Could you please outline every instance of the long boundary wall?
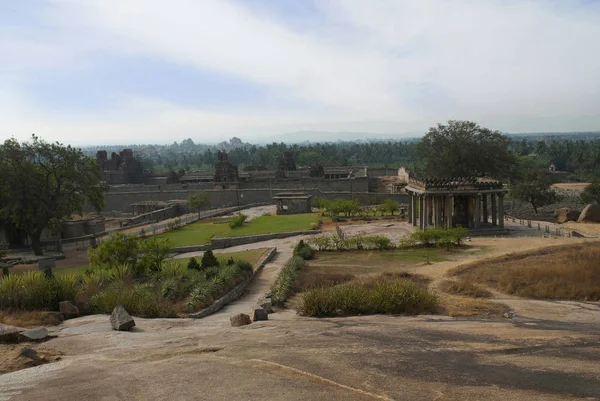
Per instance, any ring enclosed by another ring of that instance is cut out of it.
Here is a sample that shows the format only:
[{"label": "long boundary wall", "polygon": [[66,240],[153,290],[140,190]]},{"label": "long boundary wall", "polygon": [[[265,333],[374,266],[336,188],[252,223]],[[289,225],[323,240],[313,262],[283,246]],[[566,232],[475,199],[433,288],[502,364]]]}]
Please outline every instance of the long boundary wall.
[{"label": "long boundary wall", "polygon": [[[130,211],[132,203],[147,201],[158,201],[187,200],[189,194],[198,190],[178,189],[180,190],[140,190],[128,192],[116,191],[111,190],[105,194],[105,212],[116,211]],[[245,189],[205,190],[211,202],[211,207],[243,206],[255,203],[270,203],[277,192],[285,192],[287,188],[265,188],[263,189]],[[401,203],[405,203],[409,200],[406,194],[379,193],[373,192],[341,191],[324,191],[317,188],[305,188],[298,188],[312,195],[332,200],[339,198],[349,199],[356,198],[364,203],[375,204],[383,203],[385,199],[390,198]]]}]

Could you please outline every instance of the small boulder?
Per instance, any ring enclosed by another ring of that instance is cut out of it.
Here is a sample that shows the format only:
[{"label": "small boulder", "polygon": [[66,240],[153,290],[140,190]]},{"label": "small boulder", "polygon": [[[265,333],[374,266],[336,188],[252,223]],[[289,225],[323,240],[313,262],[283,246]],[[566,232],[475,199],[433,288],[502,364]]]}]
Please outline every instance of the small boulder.
[{"label": "small boulder", "polygon": [[113,310],[110,317],[111,327],[112,325],[113,330],[122,331],[127,331],[135,326],[135,322],[133,318],[129,314],[122,305],[117,305]]},{"label": "small boulder", "polygon": [[78,308],[69,301],[63,301],[59,303],[59,311],[64,315],[65,319],[69,319],[78,317],[79,316],[79,312]]},{"label": "small boulder", "polygon": [[582,234],[576,231],[571,231],[570,234],[571,237],[580,238],[584,238],[586,237]]},{"label": "small boulder", "polygon": [[19,338],[20,333],[26,330],[26,329],[18,327],[7,325],[0,323],[0,343],[4,343],[17,342]]},{"label": "small boulder", "polygon": [[29,347],[23,347],[20,351],[20,355],[23,357],[25,357],[36,361],[40,359],[38,355],[37,351]]},{"label": "small boulder", "polygon": [[249,315],[241,313],[237,314],[230,317],[231,326],[233,327],[237,327],[251,324],[252,322]]},{"label": "small boulder", "polygon": [[258,306],[254,306],[251,313],[251,317],[252,321],[256,322],[257,321],[263,321],[268,320],[268,315],[267,311],[263,308],[257,305]]},{"label": "small boulder", "polygon": [[42,327],[30,329],[23,331],[19,334],[19,341],[26,342],[39,342],[44,340],[48,338],[49,334],[46,328]]},{"label": "small boulder", "polygon": [[591,222],[600,222],[600,206],[593,204],[588,204],[583,210],[578,218],[577,222],[582,222],[586,223]]},{"label": "small boulder", "polygon": [[43,317],[41,321],[42,324],[46,326],[55,326],[59,324],[64,321],[64,317],[62,313],[61,312],[51,311],[47,311],[49,312],[45,312]]},{"label": "small boulder", "polygon": [[257,305],[263,308],[269,314],[274,312],[273,310],[273,306],[271,298],[261,298],[257,301]]},{"label": "small boulder", "polygon": [[555,211],[554,214],[556,218],[556,223],[561,224],[565,223],[569,221],[577,221],[579,217],[581,212],[577,210],[573,210],[569,208],[560,208]]}]

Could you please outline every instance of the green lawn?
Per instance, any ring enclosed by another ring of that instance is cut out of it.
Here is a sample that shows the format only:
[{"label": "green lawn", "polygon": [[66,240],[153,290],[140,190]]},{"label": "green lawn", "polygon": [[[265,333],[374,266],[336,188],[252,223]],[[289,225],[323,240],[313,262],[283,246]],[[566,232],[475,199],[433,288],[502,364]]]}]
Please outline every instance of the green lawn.
[{"label": "green lawn", "polygon": [[[219,253],[215,253],[215,255],[219,261],[219,262],[224,263],[231,257],[237,260],[245,260],[253,265],[258,262],[259,258],[263,255],[266,250],[264,247],[259,249],[256,249],[238,252]],[[88,266],[61,267],[53,269],[53,274],[56,276],[62,276],[74,274],[83,274]],[[187,265],[189,258],[185,259],[175,259],[176,263]],[[196,257],[197,261],[200,263],[201,257]]]},{"label": "green lawn", "polygon": [[311,229],[311,224],[318,222],[319,215],[315,213],[308,214],[285,215],[279,216],[260,216],[246,223],[242,227],[235,229],[231,229],[228,224],[228,219],[218,219],[210,221],[203,221],[191,224],[177,230],[162,234],[156,237],[163,239],[169,239],[174,246],[181,246],[200,245],[208,243],[214,237],[233,237],[253,235],[307,230]]}]

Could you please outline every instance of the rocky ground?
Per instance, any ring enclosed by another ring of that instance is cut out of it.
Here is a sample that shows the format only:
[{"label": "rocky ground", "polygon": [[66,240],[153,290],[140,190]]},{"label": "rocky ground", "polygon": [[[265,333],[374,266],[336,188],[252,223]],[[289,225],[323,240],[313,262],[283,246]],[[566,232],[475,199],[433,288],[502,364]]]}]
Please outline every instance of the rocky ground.
[{"label": "rocky ground", "polygon": [[[137,326],[130,332],[112,332],[108,316],[97,315],[68,320],[50,331],[58,337],[33,347],[46,347],[63,354],[60,361],[0,375],[0,400],[60,400],[69,399],[104,400],[130,399],[275,400],[545,400],[600,399],[600,304],[588,302],[534,301],[498,294],[494,300],[509,306],[516,313],[513,318],[459,319],[442,316],[373,316],[327,319],[299,318],[292,309],[269,315],[270,320],[236,328],[230,327],[229,317],[238,312],[248,313],[257,298],[267,290],[299,237],[242,246],[228,251],[276,246],[280,253],[258,276],[246,295],[215,314],[203,319],[136,319]],[[477,250],[460,259],[414,267],[413,271],[431,277],[435,282],[443,279],[448,269],[474,260],[557,244],[590,240],[569,238],[522,238],[523,233],[537,230],[515,226],[515,236],[508,238],[473,238],[470,244]],[[407,224],[375,222],[346,228],[355,232],[389,234],[397,239],[411,231]]]}]

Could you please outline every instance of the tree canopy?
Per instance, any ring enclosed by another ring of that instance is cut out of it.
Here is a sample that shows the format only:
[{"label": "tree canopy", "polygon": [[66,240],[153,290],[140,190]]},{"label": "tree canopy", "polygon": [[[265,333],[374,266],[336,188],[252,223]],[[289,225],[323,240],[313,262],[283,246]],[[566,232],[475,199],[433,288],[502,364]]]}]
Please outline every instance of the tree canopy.
[{"label": "tree canopy", "polygon": [[16,139],[7,139],[0,147],[0,218],[9,221],[29,236],[33,250],[38,255],[42,254],[40,237],[44,229],[58,231],[62,223],[76,213],[82,214],[84,203],[88,202],[99,211],[103,206],[104,200],[103,196],[102,171],[94,160],[85,156],[81,150],[57,143],[47,143],[34,135],[30,142],[19,143]]},{"label": "tree canopy", "polygon": [[447,125],[441,124],[431,128],[418,145],[418,152],[425,162],[425,168],[424,175],[431,178],[454,177],[487,176],[499,179],[507,177],[513,163],[513,156],[509,151],[510,139],[498,131],[494,131],[469,121],[460,121],[450,120]]}]

